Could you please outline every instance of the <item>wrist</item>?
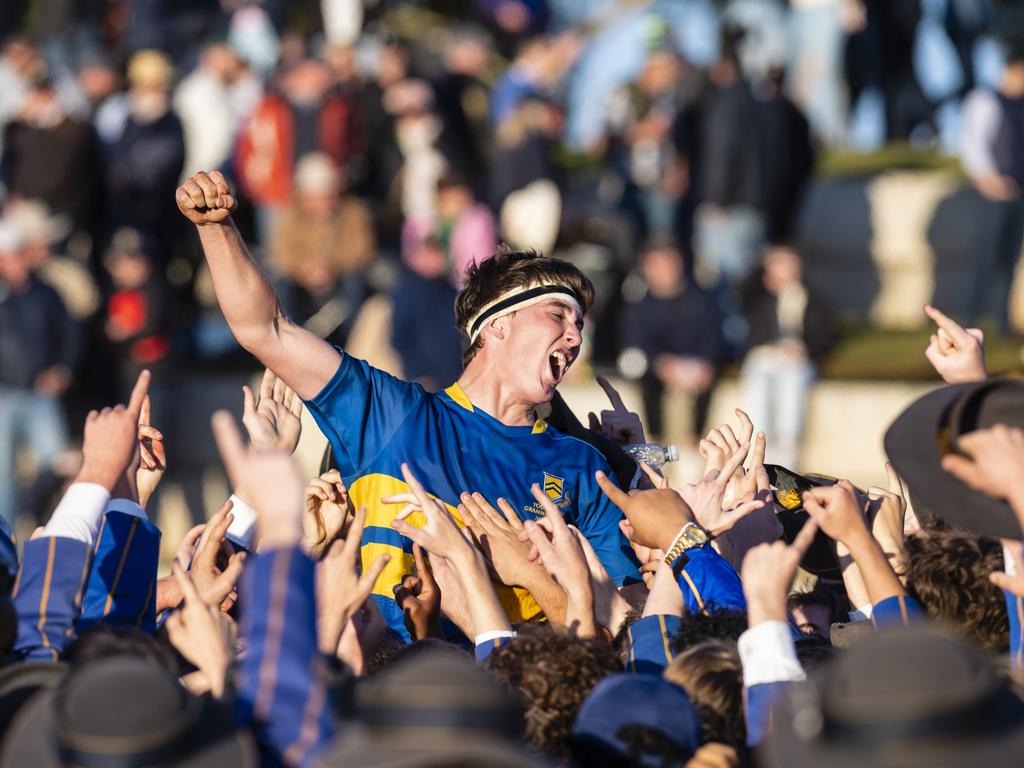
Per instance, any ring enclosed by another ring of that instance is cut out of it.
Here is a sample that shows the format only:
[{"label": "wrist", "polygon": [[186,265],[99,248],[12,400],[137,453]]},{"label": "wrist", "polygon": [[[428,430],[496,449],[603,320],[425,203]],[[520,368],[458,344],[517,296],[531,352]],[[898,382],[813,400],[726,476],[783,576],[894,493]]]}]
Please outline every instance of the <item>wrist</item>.
[{"label": "wrist", "polygon": [[104,487],[108,492],[112,491],[117,485],[122,473],[112,471],[108,468],[91,466],[86,462],[81,468],[75,478],[74,482],[89,483],[95,484]]},{"label": "wrist", "polygon": [[752,627],[764,622],[775,621],[788,622],[788,617],[784,601],[780,601],[776,598],[751,596],[747,595],[747,603],[748,625]]}]

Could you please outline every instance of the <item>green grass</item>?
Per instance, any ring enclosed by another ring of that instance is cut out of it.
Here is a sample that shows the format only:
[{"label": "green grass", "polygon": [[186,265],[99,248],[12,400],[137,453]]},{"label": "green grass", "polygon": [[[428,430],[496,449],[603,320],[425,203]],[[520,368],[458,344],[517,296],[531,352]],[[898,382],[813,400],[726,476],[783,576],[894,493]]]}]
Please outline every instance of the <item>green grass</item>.
[{"label": "green grass", "polygon": [[870,176],[893,170],[945,171],[961,178],[967,179],[957,158],[931,150],[925,150],[906,144],[890,144],[871,152],[858,152],[840,149],[828,149],[817,159],[816,174],[819,178],[838,177],[857,177]]},{"label": "green grass", "polygon": [[[839,343],[821,367],[822,378],[852,380],[934,380],[936,375],[924,354],[932,331],[929,327],[905,331],[872,329],[859,326],[850,326],[844,332]],[[1021,357],[1023,339],[1009,339],[998,336],[993,329],[986,328],[986,361],[990,373],[1007,373],[1024,369]]]}]

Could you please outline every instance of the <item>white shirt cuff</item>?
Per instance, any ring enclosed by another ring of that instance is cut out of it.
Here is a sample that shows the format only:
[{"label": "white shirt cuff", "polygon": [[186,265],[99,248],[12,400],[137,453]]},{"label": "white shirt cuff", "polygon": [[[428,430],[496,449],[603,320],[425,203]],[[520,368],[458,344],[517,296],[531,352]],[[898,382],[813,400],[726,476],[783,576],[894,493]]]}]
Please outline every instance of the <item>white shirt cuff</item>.
[{"label": "white shirt cuff", "polygon": [[79,482],[70,485],[44,529],[44,535],[50,537],[61,537],[82,541],[91,547],[95,542],[106,506],[111,494],[105,487],[92,483]]},{"label": "white shirt cuff", "polygon": [[1017,575],[1017,568],[1016,564],[1022,553],[1022,549],[1019,542],[1015,542],[1014,546],[1018,549],[1015,554],[1009,546],[1003,545],[1004,565],[1004,571],[1008,576],[1013,577]]},{"label": "white shirt cuff", "polygon": [[789,624],[779,621],[766,621],[758,624],[744,632],[738,640],[738,648],[743,671],[744,684],[746,688],[761,684],[805,679],[806,675],[797,658]]},{"label": "white shirt cuff", "polygon": [[500,638],[512,638],[517,636],[516,632],[508,630],[496,630],[494,631],[485,632],[475,636],[474,641],[474,645],[479,645]]},{"label": "white shirt cuff", "polygon": [[873,612],[873,605],[869,603],[849,613],[850,622],[869,620],[872,618]]},{"label": "white shirt cuff", "polygon": [[231,511],[233,519],[226,533],[226,539],[244,548],[248,551],[254,551],[256,515],[255,509],[246,502],[233,494],[230,499],[233,503]]},{"label": "white shirt cuff", "polygon": [[148,518],[146,512],[139,504],[128,499],[120,498],[111,498],[106,506],[105,513],[110,512],[117,512],[147,520]]}]

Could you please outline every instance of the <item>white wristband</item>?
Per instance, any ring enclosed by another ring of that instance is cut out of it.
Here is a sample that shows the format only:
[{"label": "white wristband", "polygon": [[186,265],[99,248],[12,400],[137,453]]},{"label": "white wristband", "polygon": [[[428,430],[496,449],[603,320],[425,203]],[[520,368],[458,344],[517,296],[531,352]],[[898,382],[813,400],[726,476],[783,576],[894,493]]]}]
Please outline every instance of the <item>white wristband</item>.
[{"label": "white wristband", "polygon": [[233,494],[230,499],[233,503],[231,511],[233,519],[226,533],[226,538],[250,552],[254,551],[256,515],[256,510],[245,501]]}]

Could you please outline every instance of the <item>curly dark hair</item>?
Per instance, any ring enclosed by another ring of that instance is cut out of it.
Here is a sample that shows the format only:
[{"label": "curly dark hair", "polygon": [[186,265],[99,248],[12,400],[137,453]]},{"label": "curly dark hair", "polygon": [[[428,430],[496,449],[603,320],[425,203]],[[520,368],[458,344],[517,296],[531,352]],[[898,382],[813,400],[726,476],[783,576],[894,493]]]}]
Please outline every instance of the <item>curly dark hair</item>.
[{"label": "curly dark hair", "polygon": [[[478,264],[474,263],[468,267],[463,277],[464,287],[456,297],[455,306],[456,323],[460,331],[468,336],[466,326],[483,307],[508,291],[536,283],[564,285],[576,295],[584,314],[588,311],[594,300],[594,288],[589,279],[574,265],[567,261],[544,256],[532,250],[520,251],[501,246],[493,256]],[[468,365],[484,343],[482,334],[463,354],[463,366]]]},{"label": "curly dark hair", "polygon": [[684,689],[698,712],[702,728],[702,742],[719,742],[733,747],[743,753],[747,739],[743,701],[743,682],[742,667],[735,641],[728,640],[708,640],[695,645],[676,657],[663,673],[664,678]]},{"label": "curly dark hair", "polygon": [[569,757],[568,739],[579,708],[584,700],[604,677],[622,671],[622,667],[611,648],[598,640],[571,637],[546,625],[528,625],[521,628],[517,637],[492,652],[484,666],[498,680],[524,697],[527,703],[526,720],[527,741],[535,748],[560,762]]},{"label": "curly dark hair", "polygon": [[670,643],[672,654],[677,655],[706,640],[729,640],[736,641],[749,626],[746,611],[718,609],[706,614],[702,613],[686,614],[683,618],[682,626],[678,632],[672,636]]},{"label": "curly dark hair", "polygon": [[989,581],[989,573],[1005,568],[1002,546],[997,539],[950,527],[938,520],[925,524],[921,530],[907,537],[904,542],[901,574],[909,593],[923,605],[930,617],[959,629],[985,648],[1002,654],[1009,649],[1009,630],[1007,610],[1002,591]]}]

